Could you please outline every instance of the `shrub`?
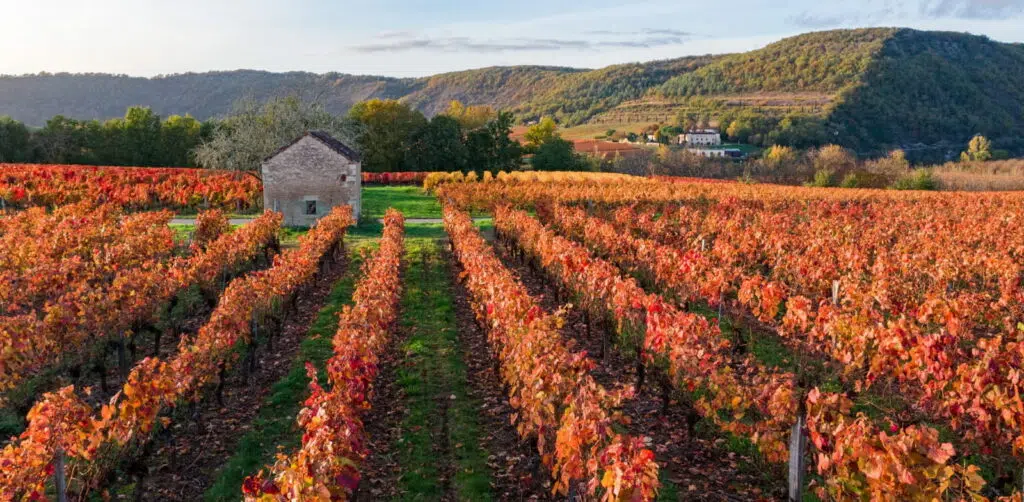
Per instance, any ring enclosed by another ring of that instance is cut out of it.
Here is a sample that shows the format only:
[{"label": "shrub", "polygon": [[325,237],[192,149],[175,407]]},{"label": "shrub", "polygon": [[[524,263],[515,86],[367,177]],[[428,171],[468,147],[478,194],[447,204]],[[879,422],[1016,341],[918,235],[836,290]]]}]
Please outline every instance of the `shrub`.
[{"label": "shrub", "polygon": [[938,182],[929,169],[919,169],[899,178],[892,184],[891,188],[898,190],[938,190]]},{"label": "shrub", "polygon": [[815,172],[813,181],[807,184],[808,186],[817,187],[829,187],[834,186],[834,179],[836,172],[829,168],[824,168]]},{"label": "shrub", "polygon": [[852,172],[845,175],[840,183],[840,187],[845,188],[857,188],[861,185],[858,178],[857,173]]}]

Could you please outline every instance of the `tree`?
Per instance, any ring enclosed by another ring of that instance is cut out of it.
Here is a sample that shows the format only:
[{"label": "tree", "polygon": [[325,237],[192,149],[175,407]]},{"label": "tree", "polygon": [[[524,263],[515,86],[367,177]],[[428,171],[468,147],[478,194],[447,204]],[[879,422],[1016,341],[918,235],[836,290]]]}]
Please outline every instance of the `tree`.
[{"label": "tree", "polygon": [[158,165],[158,158],[162,149],[161,140],[161,118],[153,112],[150,108],[133,106],[128,108],[123,119],[116,119],[109,121],[104,124],[105,131],[115,146],[117,164],[136,166],[151,166]]},{"label": "tree", "polygon": [[667,125],[660,128],[656,134],[657,140],[659,143],[666,144],[675,143],[675,139],[685,131],[680,127],[671,125]]},{"label": "tree", "polygon": [[473,105],[467,106],[457,100],[452,100],[443,115],[456,119],[462,129],[467,131],[482,128],[498,115],[491,106],[481,105]]},{"label": "tree", "polygon": [[428,124],[423,114],[396,100],[373,99],[356,104],[349,112],[348,117],[362,125],[362,132],[358,137],[358,143],[362,151],[363,158],[362,165],[364,171],[375,172],[402,171],[406,155],[406,148],[420,130]]},{"label": "tree", "polygon": [[657,154],[650,149],[643,148],[624,156],[617,153],[612,162],[611,170],[615,172],[640,176],[646,176],[652,174],[657,163]]},{"label": "tree", "polygon": [[36,141],[43,161],[49,163],[81,163],[81,157],[84,143],[82,129],[78,121],[60,115],[56,115],[47,121],[45,125],[36,135]]},{"label": "tree", "polygon": [[161,130],[161,157],[158,165],[171,166],[190,166],[194,164],[193,151],[204,139],[203,123],[188,115],[183,116],[173,115],[163,122]]},{"label": "tree", "polygon": [[685,130],[688,131],[696,128],[699,120],[699,116],[696,112],[681,110],[676,114],[676,123]]},{"label": "tree", "polygon": [[832,172],[840,175],[844,175],[856,167],[856,158],[851,152],[837,145],[829,144],[811,152],[811,159],[815,171],[831,170]]},{"label": "tree", "polygon": [[791,113],[782,119],[776,128],[768,134],[768,140],[771,144],[791,146],[797,148],[806,148],[824,144],[827,140],[825,122],[819,117]]},{"label": "tree", "polygon": [[753,127],[751,123],[745,119],[737,119],[730,124],[726,131],[727,136],[732,140],[736,142],[747,143],[753,131]]},{"label": "tree", "polygon": [[764,154],[762,159],[763,163],[770,171],[774,171],[796,162],[797,158],[797,154],[792,147],[775,145],[768,149]]},{"label": "tree", "polygon": [[524,136],[527,148],[537,148],[553,139],[560,138],[560,134],[557,131],[557,125],[553,119],[549,117],[544,117],[539,123],[532,126],[528,129]]},{"label": "tree", "polygon": [[497,171],[502,170],[506,171],[519,170],[522,157],[522,148],[518,141],[514,141],[510,137],[513,120],[512,114],[507,112],[498,112],[497,116],[492,120],[485,127],[468,132],[466,136],[466,145],[468,157],[468,168],[475,170]]},{"label": "tree", "polygon": [[910,165],[906,158],[904,151],[899,149],[891,151],[886,157],[873,160],[866,163],[865,167],[870,173],[882,176],[888,180],[893,181],[905,175],[910,169]]},{"label": "tree", "polygon": [[446,115],[437,115],[424,127],[414,134],[412,141],[406,152],[406,170],[413,171],[460,171],[465,169],[468,157],[467,147],[464,143],[460,124],[456,119]]},{"label": "tree", "polygon": [[991,147],[991,143],[986,137],[979,134],[974,136],[969,143],[967,151],[962,152],[961,157],[962,162],[978,161],[983,162],[992,159]]},{"label": "tree", "polygon": [[531,163],[534,170],[539,171],[570,171],[577,170],[581,163],[577,158],[572,142],[556,137],[541,144],[537,149]]},{"label": "tree", "polygon": [[262,103],[250,100],[244,100],[236,104],[234,114],[218,124],[212,135],[195,150],[195,156],[198,163],[204,167],[235,170],[260,178],[260,165],[264,159],[278,149],[311,130],[321,130],[348,144],[353,144],[359,132],[358,124],[326,112],[321,105],[304,101],[295,96],[272,99]]},{"label": "tree", "polygon": [[32,156],[32,146],[30,140],[30,133],[27,127],[23,123],[16,121],[8,116],[0,116],[0,162],[27,162],[31,160]]}]

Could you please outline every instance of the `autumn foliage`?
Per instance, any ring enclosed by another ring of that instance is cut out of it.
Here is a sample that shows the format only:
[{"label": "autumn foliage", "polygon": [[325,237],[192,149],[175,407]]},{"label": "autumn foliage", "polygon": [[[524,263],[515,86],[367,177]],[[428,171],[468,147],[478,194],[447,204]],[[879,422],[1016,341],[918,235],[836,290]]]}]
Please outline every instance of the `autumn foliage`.
[{"label": "autumn foliage", "polygon": [[427,172],[362,172],[362,184],[369,184],[394,185],[420,185],[427,177],[431,173]]},{"label": "autumn foliage", "polygon": [[327,362],[328,390],[319,385],[316,369],[307,362],[311,393],[298,417],[298,422],[303,431],[301,448],[291,455],[279,455],[276,463],[268,469],[246,479],[241,487],[247,501],[326,501],[350,499],[360,480],[359,467],[367,455],[366,436],[362,420],[363,413],[368,409],[373,382],[377,375],[379,358],[389,339],[389,332],[396,318],[401,289],[400,269],[404,246],[404,218],[400,212],[389,209],[385,216],[385,225],[380,247],[363,268],[364,273],[353,294],[354,305],[343,310],[333,342],[334,356]]},{"label": "autumn foliage", "polygon": [[177,211],[196,211],[207,208],[216,208],[232,211],[254,210],[261,206],[262,188],[258,179],[238,172],[179,168],[155,168],[22,164],[0,164],[0,197],[6,205],[15,207],[56,206],[88,201],[112,204],[134,210],[170,209]]},{"label": "autumn foliage", "polygon": [[[80,488],[84,492],[94,488],[88,477],[112,467],[128,445],[149,442],[154,426],[169,419],[159,419],[161,412],[199,397],[206,386],[216,381],[225,369],[233,364],[239,355],[237,348],[251,339],[254,321],[296,293],[297,289],[311,280],[325,260],[337,253],[347,228],[353,221],[350,207],[337,207],[299,240],[299,246],[275,257],[273,267],[237,278],[227,286],[209,320],[195,336],[181,338],[177,353],[171,359],[145,358],[132,369],[123,388],[96,411],[69,387],[44,395],[29,413],[29,423],[24,433],[0,451],[0,500],[33,499],[41,497],[58,448],[64,450],[72,462],[82,461]],[[244,232],[240,230],[225,235],[208,248],[204,256],[210,259],[196,262],[189,270],[206,273],[219,271],[225,262],[219,242],[225,239],[225,247],[240,244],[229,239]],[[242,229],[253,227],[251,239],[268,229],[273,235],[280,223],[280,214],[268,213]],[[261,248],[254,241],[244,241],[242,249]]]},{"label": "autumn foliage", "polygon": [[618,405],[633,392],[631,387],[609,390],[596,383],[590,374],[593,364],[584,353],[572,353],[562,340],[558,330],[562,322],[561,316],[547,314],[509,270],[504,267],[474,227],[467,213],[445,207],[444,224],[452,242],[455,256],[464,270],[462,274],[478,319],[487,329],[489,342],[499,362],[501,378],[508,388],[510,405],[516,410],[513,419],[521,436],[534,439],[543,463],[551,469],[555,492],[565,495],[574,487],[580,487],[590,494],[600,494],[602,500],[649,500],[654,498],[658,485],[658,466],[641,438],[616,433],[615,425],[626,419],[617,410]]},{"label": "autumn foliage", "polygon": [[39,209],[30,209],[0,221],[7,231],[0,239],[0,246],[12,250],[0,271],[4,279],[0,288],[7,310],[0,318],[0,389],[5,391],[44,368],[60,362],[81,364],[91,345],[116,336],[131,337],[136,326],[153,320],[172,298],[190,285],[208,286],[222,274],[252,260],[273,240],[280,225],[280,216],[268,213],[235,232],[227,233],[209,244],[206,249],[187,257],[170,257],[173,250],[172,231],[165,225],[171,214],[164,212],[128,215],[109,205],[95,207],[88,204],[64,206],[50,215]]},{"label": "autumn foliage", "polygon": [[[499,207],[495,214],[496,229],[538,257],[544,268],[579,295],[588,308],[607,313],[615,320],[619,330],[639,329],[643,342],[641,353],[650,361],[664,361],[674,384],[695,396],[693,406],[705,418],[723,430],[750,439],[771,462],[786,461],[788,432],[800,409],[800,392],[792,375],[776,372],[750,356],[737,356],[733,344],[721,336],[717,328],[701,316],[682,312],[659,296],[645,293],[633,279],[623,279],[615,266],[593,256],[581,246],[550,231],[525,213]],[[852,403],[843,395],[813,389],[809,393],[805,404],[808,431],[818,451],[817,469],[826,484],[820,490],[840,499],[858,494],[870,494],[872,498],[929,499],[958,493],[979,495],[984,482],[975,466],[950,463],[955,453],[951,444],[939,441],[937,430],[919,425],[886,431],[862,414],[851,414]],[[607,239],[629,240],[618,234]],[[881,476],[882,472],[897,472],[892,476]],[[592,224],[576,230],[596,228]]]}]

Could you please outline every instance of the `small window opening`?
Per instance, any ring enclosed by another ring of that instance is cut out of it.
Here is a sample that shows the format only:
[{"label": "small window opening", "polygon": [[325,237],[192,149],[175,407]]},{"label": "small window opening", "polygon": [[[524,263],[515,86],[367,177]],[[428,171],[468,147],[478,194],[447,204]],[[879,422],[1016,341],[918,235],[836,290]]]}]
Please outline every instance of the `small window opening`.
[{"label": "small window opening", "polygon": [[313,201],[305,201],[305,215],[317,215],[317,201]]},{"label": "small window opening", "polygon": [[346,174],[342,174],[340,177],[340,181],[343,183],[347,181],[347,176]]}]

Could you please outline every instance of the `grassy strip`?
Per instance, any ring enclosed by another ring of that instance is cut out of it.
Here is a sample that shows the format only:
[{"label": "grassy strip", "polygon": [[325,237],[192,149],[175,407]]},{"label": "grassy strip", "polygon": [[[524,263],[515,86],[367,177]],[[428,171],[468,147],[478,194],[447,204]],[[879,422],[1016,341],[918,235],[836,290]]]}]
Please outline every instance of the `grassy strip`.
[{"label": "grassy strip", "polygon": [[246,476],[253,474],[265,465],[272,463],[278,450],[290,451],[298,447],[301,439],[295,419],[309,393],[305,365],[307,361],[313,363],[321,373],[321,381],[326,381],[325,364],[333,353],[332,340],[338,324],[337,314],[343,306],[350,303],[355,284],[360,275],[362,260],[358,252],[352,251],[346,272],[333,287],[326,304],[319,312],[300,346],[299,353],[292,365],[290,372],[273,386],[250,430],[242,437],[234,454],[222,468],[215,482],[204,495],[207,501],[226,501],[241,500],[241,483]]},{"label": "grassy strip", "polygon": [[405,359],[399,370],[398,381],[406,398],[407,414],[402,423],[402,444],[398,450],[402,467],[402,500],[440,500],[447,490],[440,481],[441,469],[447,459],[439,459],[438,443],[447,445],[454,471],[451,490],[459,500],[483,501],[492,499],[487,453],[479,444],[480,428],[476,417],[480,403],[469,397],[467,390],[467,368],[459,353],[457,324],[452,289],[445,264],[434,240],[406,239],[408,267],[400,322],[408,336],[403,345]]},{"label": "grassy strip", "polygon": [[369,219],[382,218],[387,208],[392,207],[402,212],[406,218],[441,218],[441,208],[436,198],[426,193],[419,186],[367,186],[362,188],[362,217]]},{"label": "grassy strip", "polygon": [[[442,224],[438,223],[406,223],[406,239],[441,239],[446,237]],[[382,232],[383,224],[375,221],[364,221],[359,225],[349,230],[347,237],[356,241],[366,239],[374,239],[379,238]],[[481,220],[476,222],[477,227],[487,234],[493,234],[493,221],[489,220]]]}]

